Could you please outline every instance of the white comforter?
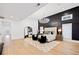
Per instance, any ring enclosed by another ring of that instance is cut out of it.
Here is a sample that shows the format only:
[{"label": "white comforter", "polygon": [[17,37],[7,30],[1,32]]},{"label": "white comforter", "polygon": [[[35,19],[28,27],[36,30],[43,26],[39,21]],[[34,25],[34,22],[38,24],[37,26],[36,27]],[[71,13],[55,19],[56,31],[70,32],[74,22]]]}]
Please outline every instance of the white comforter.
[{"label": "white comforter", "polygon": [[46,35],[47,41],[52,41],[56,39],[56,35],[52,34],[54,35],[50,34],[44,34],[45,37]]}]

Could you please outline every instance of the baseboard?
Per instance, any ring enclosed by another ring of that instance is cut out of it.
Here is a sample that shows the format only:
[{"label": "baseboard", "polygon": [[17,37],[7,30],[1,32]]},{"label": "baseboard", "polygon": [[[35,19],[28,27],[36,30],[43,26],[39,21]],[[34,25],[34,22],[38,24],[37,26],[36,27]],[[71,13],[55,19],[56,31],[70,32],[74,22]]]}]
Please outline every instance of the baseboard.
[{"label": "baseboard", "polygon": [[16,39],[11,39],[14,40],[20,40],[25,38],[18,38]]},{"label": "baseboard", "polygon": [[79,43],[79,41],[73,40],[62,40],[65,41],[77,43]]}]

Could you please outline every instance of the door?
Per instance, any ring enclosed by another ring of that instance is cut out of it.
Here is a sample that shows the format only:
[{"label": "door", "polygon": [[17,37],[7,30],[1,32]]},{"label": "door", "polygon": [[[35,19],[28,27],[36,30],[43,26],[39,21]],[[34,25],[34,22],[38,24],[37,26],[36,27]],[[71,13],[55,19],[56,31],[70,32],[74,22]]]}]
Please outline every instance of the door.
[{"label": "door", "polygon": [[72,23],[68,23],[66,24],[62,24],[62,34],[63,40],[72,40]]}]

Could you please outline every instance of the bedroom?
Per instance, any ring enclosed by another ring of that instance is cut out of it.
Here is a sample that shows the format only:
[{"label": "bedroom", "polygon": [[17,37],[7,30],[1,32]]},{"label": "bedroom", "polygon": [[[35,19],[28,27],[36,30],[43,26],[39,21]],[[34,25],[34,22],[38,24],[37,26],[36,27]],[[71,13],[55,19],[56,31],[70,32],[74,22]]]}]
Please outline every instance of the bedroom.
[{"label": "bedroom", "polygon": [[[78,32],[79,34],[78,28],[79,30],[78,24],[79,26],[79,19],[78,21],[79,17],[78,18],[79,14],[79,4],[77,3],[47,3],[43,4],[45,3],[21,3],[23,4],[19,3],[20,4],[14,3],[4,3],[0,5],[0,9],[1,7],[2,9],[0,12],[2,12],[2,14],[0,16],[1,19],[0,20],[1,21],[0,24],[1,25],[0,28],[1,29],[0,32],[0,37],[1,41],[0,42],[5,44],[3,45],[2,43],[1,48],[2,55],[27,55],[31,54],[36,55],[67,55],[65,54],[70,55],[68,54],[75,55],[75,54],[78,55],[79,53],[79,47],[78,49],[79,41],[79,37]],[[32,8],[34,10],[30,11],[28,11]],[[28,7],[29,5],[29,9]]]}]

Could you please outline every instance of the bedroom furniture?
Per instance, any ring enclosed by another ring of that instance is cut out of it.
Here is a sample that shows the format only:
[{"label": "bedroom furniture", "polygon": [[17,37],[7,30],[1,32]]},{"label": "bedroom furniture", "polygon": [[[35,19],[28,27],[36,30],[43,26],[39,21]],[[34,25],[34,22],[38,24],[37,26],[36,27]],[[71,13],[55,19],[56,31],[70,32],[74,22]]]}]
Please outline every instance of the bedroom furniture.
[{"label": "bedroom furniture", "polygon": [[57,34],[56,39],[58,41],[62,41],[63,40],[62,35],[63,34]]},{"label": "bedroom furniture", "polygon": [[32,35],[32,39],[34,40],[38,40],[38,35]]},{"label": "bedroom furniture", "polygon": [[32,36],[32,27],[31,27],[28,26],[24,28],[24,38]]},{"label": "bedroom furniture", "polygon": [[46,36],[48,42],[55,40],[57,35],[57,27],[47,27],[49,28],[44,28],[44,32],[43,36]]},{"label": "bedroom furniture", "polygon": [[37,40],[41,43],[46,43],[47,41],[47,40],[46,36],[40,36],[42,37]]},{"label": "bedroom furniture", "polygon": [[58,30],[58,34],[61,34],[62,30],[60,27]]},{"label": "bedroom furniture", "polygon": [[2,55],[2,54],[4,43],[0,43],[0,55]]},{"label": "bedroom furniture", "polygon": [[46,36],[40,35],[32,35],[32,39],[35,41],[39,40],[37,41],[41,43],[46,43],[47,41],[47,40]]},{"label": "bedroom furniture", "polygon": [[47,27],[49,28],[44,28],[44,32],[42,34],[40,33],[41,34],[36,34],[32,35],[32,39],[34,40],[38,40],[40,43],[44,43],[54,41],[56,39],[57,33],[57,27]]}]

